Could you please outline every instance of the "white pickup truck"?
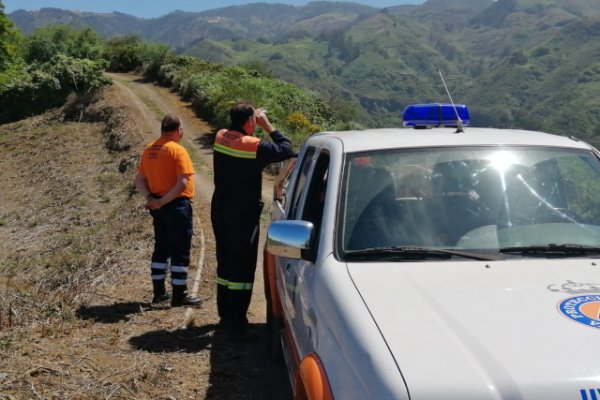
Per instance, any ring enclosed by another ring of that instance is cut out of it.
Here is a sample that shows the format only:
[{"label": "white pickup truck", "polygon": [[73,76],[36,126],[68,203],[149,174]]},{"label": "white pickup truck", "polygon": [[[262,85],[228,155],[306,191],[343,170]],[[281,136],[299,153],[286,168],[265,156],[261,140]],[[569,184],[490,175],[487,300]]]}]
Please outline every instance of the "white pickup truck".
[{"label": "white pickup truck", "polygon": [[[593,147],[577,139],[537,132],[466,127],[442,104],[410,108],[406,124],[425,129],[406,128],[319,133],[307,139],[296,161],[283,170],[272,208],[264,259],[269,319],[275,345],[281,342],[295,398],[321,399],[506,400],[600,400],[600,155]],[[459,116],[467,110],[452,108]],[[432,111],[443,117],[430,118]]]}]

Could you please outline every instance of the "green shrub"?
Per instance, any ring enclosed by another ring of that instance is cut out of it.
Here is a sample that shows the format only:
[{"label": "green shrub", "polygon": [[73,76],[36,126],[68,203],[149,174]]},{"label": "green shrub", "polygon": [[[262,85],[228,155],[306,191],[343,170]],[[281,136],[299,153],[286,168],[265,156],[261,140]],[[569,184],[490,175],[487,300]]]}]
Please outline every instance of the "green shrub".
[{"label": "green shrub", "polygon": [[77,59],[64,55],[59,54],[51,58],[48,62],[41,64],[35,64],[27,68],[13,69],[8,73],[0,74],[0,123],[14,121],[29,116],[38,114],[51,108],[63,105],[70,94],[74,92],[80,96],[89,95],[110,83],[110,79],[104,75],[105,61],[95,61],[84,59]]},{"label": "green shrub", "polygon": [[128,72],[133,71],[142,66],[141,52],[139,51],[139,47],[142,42],[141,38],[136,35],[129,35],[127,36],[120,36],[109,39],[106,43],[102,57],[109,62],[108,70],[114,72]]},{"label": "green shrub", "polygon": [[0,123],[12,121],[40,113],[49,108],[59,105],[61,100],[57,94],[60,90],[60,84],[58,79],[43,71],[39,70],[28,71],[23,70],[18,73],[10,73],[0,77],[2,84],[0,88]]},{"label": "green shrub", "polygon": [[[334,123],[333,113],[323,101],[313,94],[297,87],[279,80],[257,76],[253,72],[239,66],[220,69],[205,68],[204,71],[192,74],[182,79],[179,88],[179,92],[184,100],[191,102],[196,113],[217,128],[229,126],[229,109],[236,102],[242,100],[249,101],[259,107],[266,108],[271,121],[280,127],[297,142],[301,142],[306,136],[319,130],[321,125],[330,125]],[[304,116],[300,123],[299,115]]]},{"label": "green shrub", "polygon": [[53,57],[49,62],[42,65],[40,68],[59,80],[60,84],[60,90],[65,99],[70,93],[74,92],[78,94],[86,94],[94,92],[111,83],[111,80],[103,73],[108,64],[106,60],[94,61],[87,59],[78,59],[60,54]]},{"label": "green shrub", "polygon": [[86,28],[79,30],[67,25],[56,25],[39,28],[33,33],[26,37],[24,47],[24,58],[29,63],[37,62],[42,63],[50,61],[55,55],[62,54],[76,58],[99,60],[101,56],[103,44],[101,39],[97,33],[90,28]]},{"label": "green shrub", "polygon": [[172,54],[172,52],[169,46],[155,43],[142,43],[138,48],[139,58],[142,63],[143,71],[144,75],[153,80],[158,80],[160,69],[163,64],[167,63]]}]

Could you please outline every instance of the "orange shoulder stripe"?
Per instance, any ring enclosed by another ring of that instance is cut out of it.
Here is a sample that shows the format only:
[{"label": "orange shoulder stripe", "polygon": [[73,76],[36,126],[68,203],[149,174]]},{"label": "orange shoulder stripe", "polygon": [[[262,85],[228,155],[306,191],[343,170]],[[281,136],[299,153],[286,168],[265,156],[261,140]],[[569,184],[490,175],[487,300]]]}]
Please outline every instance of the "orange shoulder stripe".
[{"label": "orange shoulder stripe", "polygon": [[258,138],[244,135],[240,132],[223,129],[217,133],[213,150],[233,157],[249,159],[255,159],[260,141]]}]

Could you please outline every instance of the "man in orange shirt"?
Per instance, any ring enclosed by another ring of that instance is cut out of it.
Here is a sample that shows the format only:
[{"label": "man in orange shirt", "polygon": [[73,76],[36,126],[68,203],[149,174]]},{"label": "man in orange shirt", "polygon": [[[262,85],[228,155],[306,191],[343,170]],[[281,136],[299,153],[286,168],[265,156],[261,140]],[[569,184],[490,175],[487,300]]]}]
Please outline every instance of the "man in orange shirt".
[{"label": "man in orange shirt", "polygon": [[[193,230],[192,206],[191,201],[194,196],[194,168],[188,153],[179,143],[183,135],[180,118],[168,113],[161,122],[161,137],[147,145],[142,155],[135,182],[136,189],[147,199],[145,207],[150,210],[153,221],[155,240],[151,263],[151,275],[154,293],[152,304],[165,302],[170,298],[172,307],[201,305],[201,299],[187,295],[187,279]],[[166,292],[165,282],[169,267],[169,259],[173,294],[171,298]]]}]

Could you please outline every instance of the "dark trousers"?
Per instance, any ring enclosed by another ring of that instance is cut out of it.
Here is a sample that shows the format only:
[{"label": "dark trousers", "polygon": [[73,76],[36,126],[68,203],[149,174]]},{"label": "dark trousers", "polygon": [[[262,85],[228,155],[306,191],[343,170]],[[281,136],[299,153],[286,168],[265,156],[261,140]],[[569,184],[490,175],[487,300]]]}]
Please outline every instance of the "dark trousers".
[{"label": "dark trousers", "polygon": [[153,220],[155,240],[152,258],[151,276],[154,282],[165,280],[170,258],[171,272],[171,281],[173,286],[187,286],[188,269],[190,261],[190,254],[193,232],[193,212],[191,201],[186,198],[178,198],[157,210],[150,210]]},{"label": "dark trousers", "polygon": [[250,304],[256,267],[259,236],[259,220],[262,203],[257,210],[253,208],[244,212],[236,207],[228,207],[213,199],[211,210],[211,217],[216,243],[217,265],[217,307],[221,322],[235,329],[244,329],[248,323],[246,315]]}]

